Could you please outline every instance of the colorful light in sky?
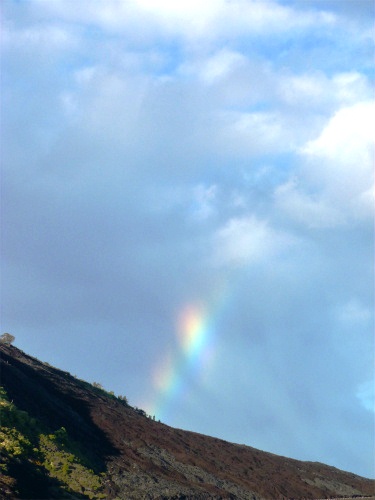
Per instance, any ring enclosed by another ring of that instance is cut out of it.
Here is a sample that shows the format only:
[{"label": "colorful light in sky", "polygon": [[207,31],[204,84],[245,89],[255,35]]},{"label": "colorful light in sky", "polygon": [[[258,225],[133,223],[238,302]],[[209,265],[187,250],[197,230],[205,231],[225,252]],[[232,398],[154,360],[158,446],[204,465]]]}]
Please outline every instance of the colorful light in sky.
[{"label": "colorful light in sky", "polygon": [[153,384],[157,392],[155,400],[149,409],[149,413],[161,419],[167,415],[170,408],[179,400],[187,397],[189,390],[192,381],[204,385],[214,361],[217,342],[215,329],[219,314],[222,310],[222,304],[226,295],[222,289],[218,298],[211,303],[211,307],[193,304],[182,307],[178,315],[176,331],[178,342],[178,347],[173,353],[169,352],[161,363],[155,369],[152,376]]}]

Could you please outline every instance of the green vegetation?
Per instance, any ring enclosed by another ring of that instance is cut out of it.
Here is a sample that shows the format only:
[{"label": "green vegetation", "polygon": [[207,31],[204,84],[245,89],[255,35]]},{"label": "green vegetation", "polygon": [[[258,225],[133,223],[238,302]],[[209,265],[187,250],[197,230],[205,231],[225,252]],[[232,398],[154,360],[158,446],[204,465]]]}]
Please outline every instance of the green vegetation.
[{"label": "green vegetation", "polygon": [[[116,400],[120,402],[126,406],[129,406],[128,400],[126,396],[120,395],[116,396],[114,392],[115,391],[107,391],[101,384],[97,382],[93,382],[90,387],[95,389],[94,390],[99,394],[105,395],[110,398]],[[147,414],[144,410],[139,408],[135,405],[134,409],[138,414],[142,416],[150,419],[155,420],[155,415],[151,415]],[[87,384],[86,382],[83,383]]]},{"label": "green vegetation", "polygon": [[107,497],[103,492],[103,476],[94,472],[89,466],[89,460],[83,455],[78,446],[69,436],[64,427],[53,432],[44,428],[37,420],[30,417],[28,413],[20,410],[9,400],[3,387],[0,387],[0,410],[1,414],[0,427],[0,443],[1,453],[0,470],[6,483],[12,485],[11,469],[17,466],[33,470],[33,476],[47,480],[51,479],[51,484],[58,484],[63,491],[67,493],[66,498],[78,498],[101,499]]},{"label": "green vegetation", "polygon": [[[109,391],[104,388],[101,383],[96,382],[91,383],[93,384],[88,384],[93,388],[94,388],[97,393],[100,394],[104,395],[111,398],[111,399],[120,401],[122,403],[126,406],[130,406],[128,404],[128,400],[126,396],[120,395],[116,396],[114,392],[115,391]],[[86,382],[83,383],[87,384]]]},{"label": "green vegetation", "polygon": [[55,478],[68,487],[70,491],[83,494],[91,499],[101,498],[105,498],[105,495],[99,493],[102,487],[102,478],[94,473],[94,471],[84,466],[77,455],[68,451],[70,447],[69,439],[64,428],[62,428],[53,434],[41,434],[39,438],[40,450],[43,456],[43,465],[49,472],[50,476]]}]

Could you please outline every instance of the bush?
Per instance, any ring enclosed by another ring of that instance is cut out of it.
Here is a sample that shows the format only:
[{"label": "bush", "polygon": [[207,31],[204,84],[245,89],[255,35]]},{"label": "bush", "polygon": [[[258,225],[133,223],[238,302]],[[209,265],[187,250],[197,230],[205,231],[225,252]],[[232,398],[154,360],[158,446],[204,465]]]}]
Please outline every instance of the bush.
[{"label": "bush", "polygon": [[15,338],[14,336],[8,333],[3,333],[0,337],[0,343],[7,344],[11,344],[14,342]]}]

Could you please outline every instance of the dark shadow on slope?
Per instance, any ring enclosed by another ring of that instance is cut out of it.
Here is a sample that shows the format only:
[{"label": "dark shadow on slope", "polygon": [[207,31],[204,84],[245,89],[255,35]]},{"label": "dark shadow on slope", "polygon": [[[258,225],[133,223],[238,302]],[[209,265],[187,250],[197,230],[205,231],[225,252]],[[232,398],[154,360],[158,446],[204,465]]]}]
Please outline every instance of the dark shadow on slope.
[{"label": "dark shadow on slope", "polygon": [[105,471],[105,457],[118,455],[118,451],[111,443],[102,430],[98,428],[92,420],[90,409],[95,403],[95,398],[73,377],[67,373],[45,365],[24,354],[12,346],[0,346],[0,380],[7,393],[9,398],[19,409],[27,412],[29,416],[38,420],[52,433],[64,426],[70,438],[79,444],[82,455],[86,458],[87,464],[96,473]]},{"label": "dark shadow on slope", "polygon": [[16,498],[29,500],[76,499],[87,499],[87,496],[75,493],[70,495],[66,490],[66,486],[58,480],[49,476],[47,470],[28,461],[13,461],[8,464],[8,472],[11,477],[17,478],[16,486],[17,493]]}]

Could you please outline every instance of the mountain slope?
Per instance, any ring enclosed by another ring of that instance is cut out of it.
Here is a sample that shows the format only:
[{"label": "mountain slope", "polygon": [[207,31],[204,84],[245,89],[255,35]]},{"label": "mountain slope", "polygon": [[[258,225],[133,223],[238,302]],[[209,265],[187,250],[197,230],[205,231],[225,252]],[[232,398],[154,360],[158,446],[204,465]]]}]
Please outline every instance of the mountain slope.
[{"label": "mountain slope", "polygon": [[371,480],[318,463],[298,461],[195,433],[176,429],[150,419],[142,411],[130,407],[125,401],[30,356],[11,345],[1,344],[1,384],[4,389],[2,407],[3,473],[0,480],[0,493],[3,498],[40,498],[197,499],[315,499],[339,497],[369,497],[374,494],[375,482]]}]

